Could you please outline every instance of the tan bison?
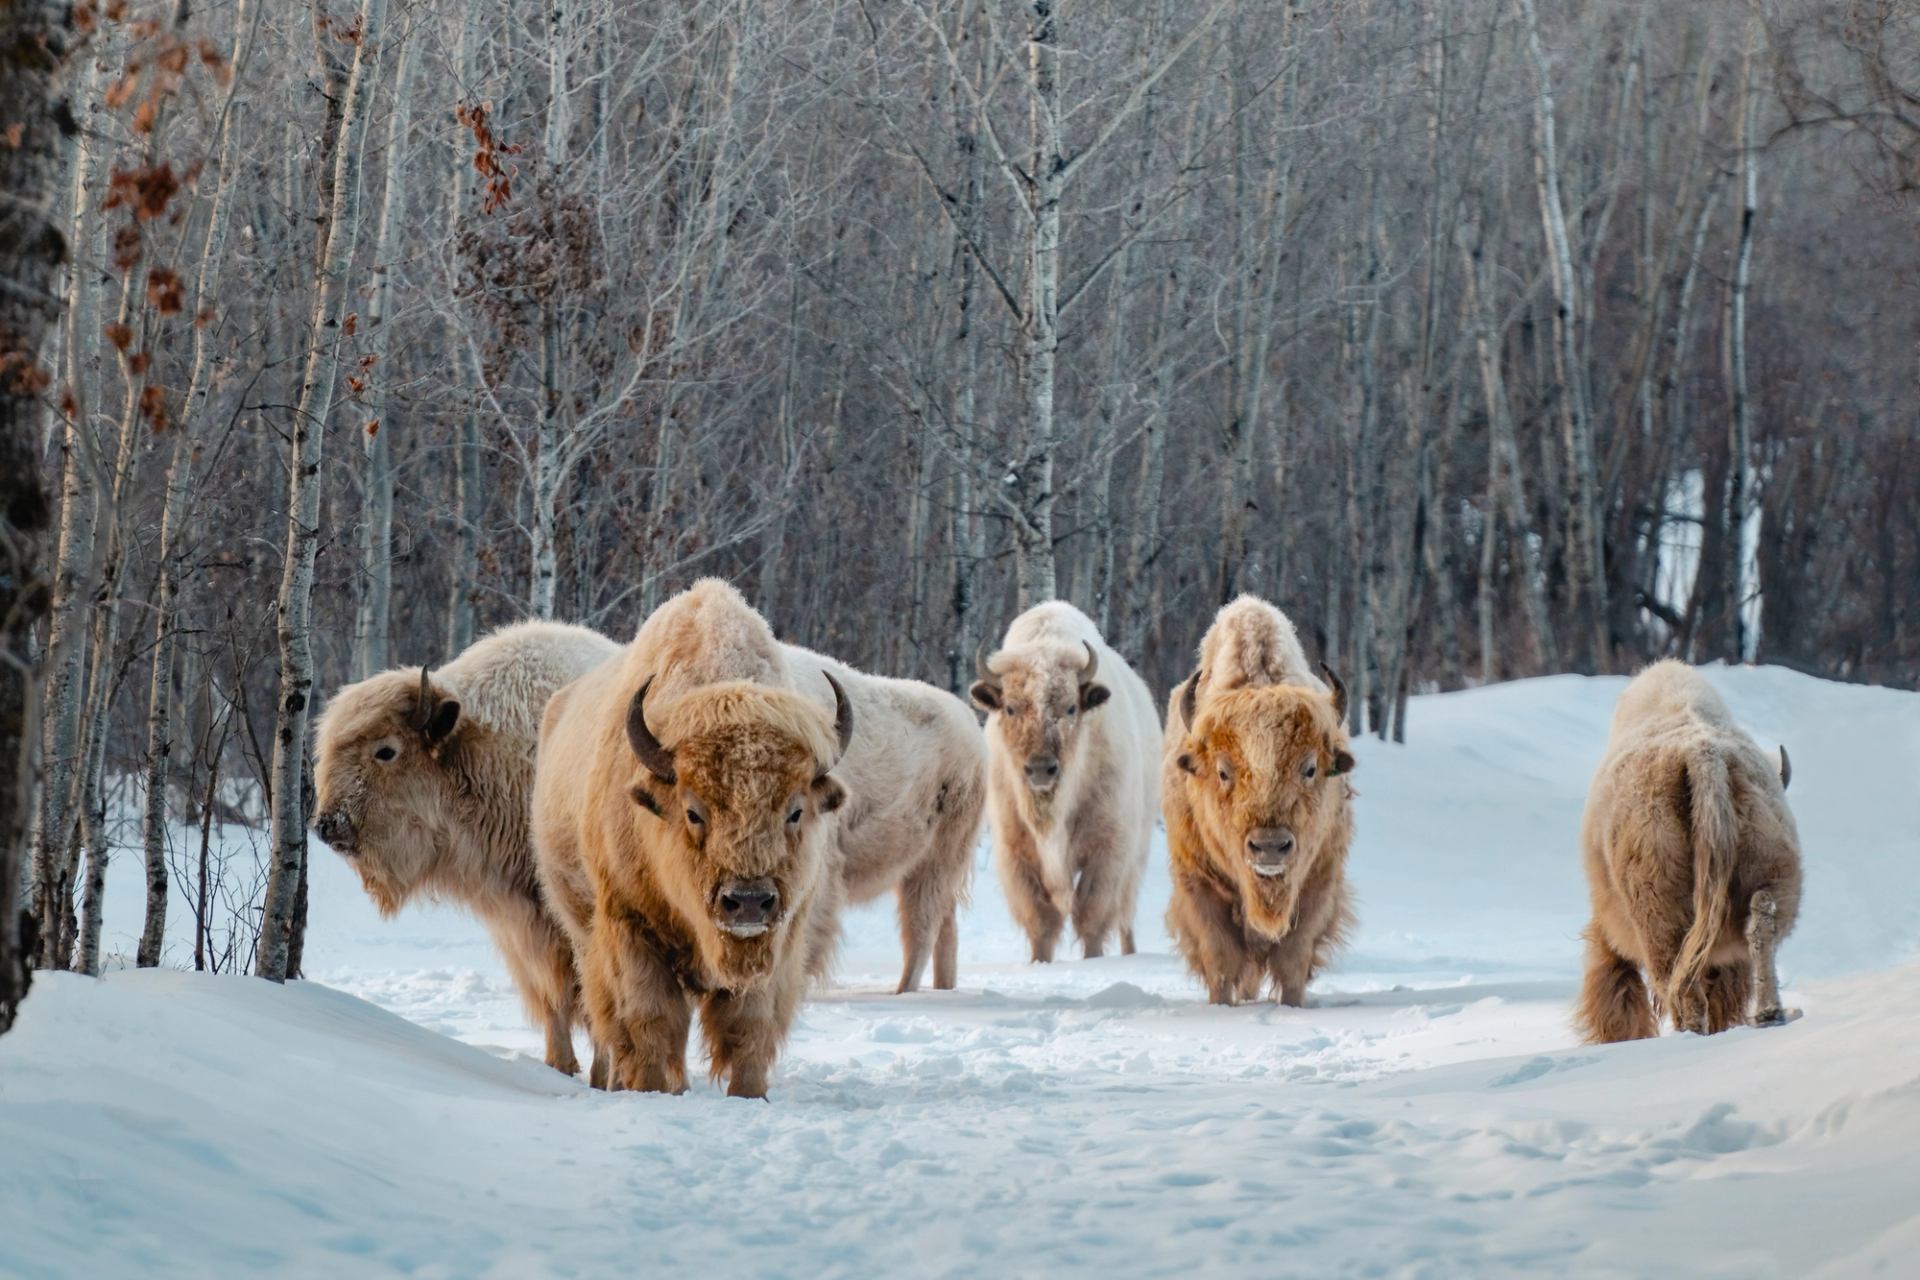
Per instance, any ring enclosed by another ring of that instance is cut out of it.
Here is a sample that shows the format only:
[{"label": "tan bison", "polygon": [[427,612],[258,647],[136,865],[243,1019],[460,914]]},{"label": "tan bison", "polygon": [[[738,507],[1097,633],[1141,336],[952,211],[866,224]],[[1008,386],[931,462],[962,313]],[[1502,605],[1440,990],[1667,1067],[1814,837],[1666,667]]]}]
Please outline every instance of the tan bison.
[{"label": "tan bison", "polygon": [[1206,985],[1211,1003],[1228,1004],[1257,998],[1270,977],[1281,1004],[1302,1006],[1310,979],[1344,940],[1354,918],[1344,869],[1353,832],[1348,776],[1355,766],[1344,725],[1345,688],[1324,664],[1325,684],[1308,670],[1291,621],[1266,601],[1244,595],[1220,610],[1201,647],[1201,668],[1175,690],[1170,703],[1163,766],[1164,810],[1174,886],[1166,924],[1190,968]]},{"label": "tan bison", "polygon": [[1034,962],[1051,962],[1064,922],[1071,920],[1086,957],[1099,957],[1112,936],[1124,955],[1134,952],[1133,922],[1138,888],[1160,800],[1155,748],[1161,728],[1148,687],[1104,641],[1092,621],[1070,604],[1054,600],[1034,607],[1013,620],[996,654],[980,657],[971,697],[987,715],[990,811],[997,869],[1013,916],[1028,935]]},{"label": "tan bison", "polygon": [[655,656],[660,679],[655,695],[663,706],[685,689],[728,679],[749,680],[824,702],[829,674],[840,684],[857,716],[861,729],[836,770],[853,797],[835,827],[845,898],[859,904],[891,891],[897,898],[904,956],[898,991],[916,990],[931,957],[934,987],[951,990],[957,978],[957,911],[967,892],[986,793],[986,748],[973,714],[960,699],[923,682],[870,675],[807,649],[779,642],[764,618],[727,582],[706,578],[662,606],[644,624],[634,643]]},{"label": "tan bison", "polygon": [[570,1038],[577,1011],[574,964],[567,938],[542,904],[530,843],[528,821],[540,717],[551,694],[619,651],[617,644],[589,629],[531,621],[494,632],[430,675],[425,668],[394,669],[345,687],[330,700],[316,727],[315,830],[322,840],[347,859],[382,914],[390,917],[418,895],[462,903],[488,927],[534,1020],[546,1033],[546,1062],[569,1075],[578,1069]]},{"label": "tan bison", "polygon": [[1594,915],[1584,934],[1587,968],[1575,1020],[1590,1043],[1657,1036],[1662,1012],[1680,1029],[1711,1033],[1747,1023],[1774,1024],[1783,1020],[1774,961],[1776,946],[1795,924],[1802,889],[1797,831],[1784,795],[1790,772],[1784,748],[1776,763],[1738,728],[1723,700],[1695,670],[1669,659],[1648,667],[1629,684],[1616,706],[1607,751],[1592,781],[1583,821],[1582,850]]},{"label": "tan bison", "polygon": [[692,688],[654,712],[649,691],[679,676],[644,631],[627,651],[556,695],[546,712],[535,792],[534,829],[543,884],[578,948],[582,990],[596,1050],[595,1081],[635,1090],[680,1092],[686,1087],[686,1050],[693,1010],[699,1008],[713,1076],[735,1096],[762,1096],[807,984],[833,943],[840,894],[830,815],[847,796],[830,772],[852,737],[855,714],[838,684],[825,680],[837,707],[831,717],[810,699],[761,684],[734,679]]}]

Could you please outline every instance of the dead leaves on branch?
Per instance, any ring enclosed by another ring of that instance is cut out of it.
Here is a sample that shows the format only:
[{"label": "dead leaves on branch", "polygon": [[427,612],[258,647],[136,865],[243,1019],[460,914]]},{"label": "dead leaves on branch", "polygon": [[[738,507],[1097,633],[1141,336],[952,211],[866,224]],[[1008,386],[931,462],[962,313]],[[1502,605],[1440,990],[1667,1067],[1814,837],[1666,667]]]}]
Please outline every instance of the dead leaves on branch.
[{"label": "dead leaves on branch", "polygon": [[455,109],[456,121],[472,133],[476,146],[472,163],[481,180],[482,214],[489,214],[506,205],[511,198],[513,177],[517,176],[517,168],[503,158],[520,154],[521,145],[504,143],[494,132],[489,121],[490,109],[485,103],[458,104]]}]

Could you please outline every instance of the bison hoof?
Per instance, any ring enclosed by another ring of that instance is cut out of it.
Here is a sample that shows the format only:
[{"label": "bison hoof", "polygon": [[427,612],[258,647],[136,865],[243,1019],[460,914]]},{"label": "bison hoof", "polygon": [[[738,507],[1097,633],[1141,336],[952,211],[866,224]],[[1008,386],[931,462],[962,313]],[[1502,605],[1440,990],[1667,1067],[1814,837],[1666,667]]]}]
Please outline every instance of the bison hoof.
[{"label": "bison hoof", "polygon": [[1803,1011],[1796,1008],[1776,1008],[1759,1011],[1753,1019],[1753,1025],[1764,1027],[1779,1027],[1803,1017]]}]

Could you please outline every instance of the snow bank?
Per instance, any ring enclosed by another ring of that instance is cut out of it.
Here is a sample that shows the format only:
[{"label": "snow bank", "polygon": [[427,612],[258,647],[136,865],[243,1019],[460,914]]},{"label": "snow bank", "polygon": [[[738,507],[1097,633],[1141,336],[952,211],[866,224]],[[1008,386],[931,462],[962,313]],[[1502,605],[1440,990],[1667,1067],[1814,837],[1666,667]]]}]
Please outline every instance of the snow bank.
[{"label": "snow bank", "polygon": [[[539,1275],[708,1272],[806,1276],[887,1273],[1602,1273],[1853,1274],[1903,1271],[1920,1241],[1920,965],[1920,695],[1834,685],[1768,668],[1709,673],[1746,725],[1794,753],[1793,800],[1807,853],[1807,909],[1781,960],[1803,1019],[1783,1029],[1579,1048],[1566,1025],[1585,899],[1575,851],[1579,807],[1621,679],[1556,678],[1414,700],[1410,747],[1361,747],[1357,878],[1363,927],[1343,966],[1316,985],[1314,1009],[1212,1009],[1165,947],[1163,850],[1142,894],[1140,956],[1032,968],[988,873],[962,923],[961,992],[882,995],[898,961],[890,909],[854,913],[837,986],[809,1002],[769,1104],[728,1101],[703,1084],[682,1098],[597,1095],[548,1071],[482,932],[445,909],[380,923],[337,858],[316,846],[310,982],[286,987],[167,971],[44,979],[0,1055],[0,1275]],[[137,864],[117,865],[107,945],[129,947],[138,925]]]}]

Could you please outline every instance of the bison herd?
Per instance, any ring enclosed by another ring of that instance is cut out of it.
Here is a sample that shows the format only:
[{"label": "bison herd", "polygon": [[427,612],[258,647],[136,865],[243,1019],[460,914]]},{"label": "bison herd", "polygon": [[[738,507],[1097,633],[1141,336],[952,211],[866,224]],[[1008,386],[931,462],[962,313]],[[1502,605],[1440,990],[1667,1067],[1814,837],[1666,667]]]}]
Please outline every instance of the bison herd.
[{"label": "bison herd", "polygon": [[[1355,920],[1345,869],[1354,823],[1345,687],[1328,666],[1309,667],[1292,622],[1270,603],[1245,595],[1219,610],[1162,721],[1147,685],[1075,607],[1055,600],[1027,610],[977,660],[973,705],[923,682],[873,675],[777,639],[768,623],[729,583],[706,579],[660,606],[625,646],[578,626],[532,621],[493,632],[441,667],[390,670],[339,690],[317,723],[315,832],[352,865],[383,915],[422,895],[466,904],[491,932],[559,1071],[576,1073],[573,1030],[583,1025],[595,1050],[588,1079],[607,1089],[682,1091],[696,1012],[713,1076],[733,1095],[762,1096],[802,997],[832,966],[841,906],[892,893],[899,907],[902,992],[956,984],[958,920],[984,815],[1005,897],[1038,962],[1050,961],[1069,923],[1085,956],[1133,952],[1135,904],[1156,820],[1164,821],[1172,875],[1169,934],[1214,1004],[1273,997],[1296,1007]],[[1581,844],[1594,907],[1576,1023],[1595,1042],[1655,1035],[1661,1019],[1701,1033],[1782,1018],[1772,956],[1798,912],[1799,864],[1783,750],[1776,770],[1693,669],[1663,661],[1628,686],[1589,797]]]}]

